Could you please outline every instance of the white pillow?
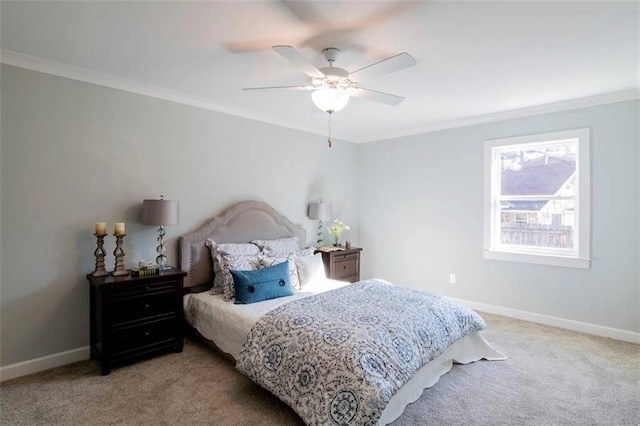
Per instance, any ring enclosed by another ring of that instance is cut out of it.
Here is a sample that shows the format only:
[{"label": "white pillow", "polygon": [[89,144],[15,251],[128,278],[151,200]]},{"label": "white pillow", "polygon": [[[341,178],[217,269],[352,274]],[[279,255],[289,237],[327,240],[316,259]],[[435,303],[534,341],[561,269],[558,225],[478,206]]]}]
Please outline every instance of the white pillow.
[{"label": "white pillow", "polygon": [[263,267],[269,267],[284,262],[288,262],[288,267],[291,286],[295,289],[301,289],[301,284],[299,279],[295,260],[300,257],[311,256],[315,250],[314,248],[306,248],[304,249],[295,251],[290,253],[274,254],[271,252],[264,253],[261,258],[261,263]]},{"label": "white pillow", "polygon": [[286,254],[294,252],[300,250],[300,244],[297,237],[286,237],[288,238],[283,238],[271,240],[256,240],[250,241],[261,249],[266,252],[273,254]]},{"label": "white pillow", "polygon": [[295,261],[301,288],[305,286],[309,283],[318,280],[322,280],[326,279],[326,274],[321,252],[311,256],[296,257]]}]

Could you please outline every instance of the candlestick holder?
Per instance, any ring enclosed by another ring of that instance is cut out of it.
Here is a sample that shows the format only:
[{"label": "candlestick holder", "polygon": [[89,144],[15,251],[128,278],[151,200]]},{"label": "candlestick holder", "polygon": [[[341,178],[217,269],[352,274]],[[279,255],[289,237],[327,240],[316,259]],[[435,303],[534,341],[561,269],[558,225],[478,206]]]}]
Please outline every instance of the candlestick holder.
[{"label": "candlestick holder", "polygon": [[116,238],[116,247],[114,251],[115,261],[115,269],[112,273],[113,276],[122,276],[130,274],[124,267],[124,259],[125,253],[123,249],[123,241],[125,234],[113,234]]},{"label": "candlestick holder", "polygon": [[106,252],[103,247],[104,245],[104,237],[108,234],[93,234],[97,239],[97,247],[94,253],[96,259],[95,262],[95,270],[90,274],[96,277],[106,276],[110,274],[105,269],[105,260]]}]

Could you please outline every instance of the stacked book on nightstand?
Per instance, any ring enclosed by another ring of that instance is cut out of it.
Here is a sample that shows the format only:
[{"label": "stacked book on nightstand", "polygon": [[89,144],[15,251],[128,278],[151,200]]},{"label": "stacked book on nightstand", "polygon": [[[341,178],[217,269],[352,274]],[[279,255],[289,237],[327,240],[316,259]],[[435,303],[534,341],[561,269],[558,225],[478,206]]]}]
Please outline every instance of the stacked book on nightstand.
[{"label": "stacked book on nightstand", "polygon": [[147,276],[158,275],[160,270],[160,265],[155,264],[149,260],[142,260],[138,262],[139,268],[133,269],[130,270],[131,276],[134,277]]},{"label": "stacked book on nightstand", "polygon": [[318,248],[317,247],[317,251],[322,252],[327,252],[340,251],[345,250],[345,247],[341,246],[323,246]]},{"label": "stacked book on nightstand", "polygon": [[132,269],[130,270],[132,278],[133,277],[147,276],[158,275],[160,270],[158,265],[153,267],[138,269]]}]

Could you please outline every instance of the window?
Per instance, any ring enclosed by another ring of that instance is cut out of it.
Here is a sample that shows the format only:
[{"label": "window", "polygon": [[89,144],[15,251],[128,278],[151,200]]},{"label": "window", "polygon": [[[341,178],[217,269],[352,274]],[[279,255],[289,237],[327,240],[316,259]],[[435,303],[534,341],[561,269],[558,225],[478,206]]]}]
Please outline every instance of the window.
[{"label": "window", "polygon": [[567,131],[485,141],[485,201],[484,258],[491,259],[524,262],[581,268],[590,268],[590,214],[589,129],[577,129]]}]

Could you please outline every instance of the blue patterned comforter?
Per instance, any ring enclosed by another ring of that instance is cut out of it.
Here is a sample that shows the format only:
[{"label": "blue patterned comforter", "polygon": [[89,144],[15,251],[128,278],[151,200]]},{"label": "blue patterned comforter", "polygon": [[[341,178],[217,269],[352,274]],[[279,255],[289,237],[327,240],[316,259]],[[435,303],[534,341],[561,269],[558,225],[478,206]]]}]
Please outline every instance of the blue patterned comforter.
[{"label": "blue patterned comforter", "polygon": [[390,399],[419,369],[442,353],[453,343],[470,333],[485,328],[485,323],[479,315],[467,308],[449,301],[443,297],[417,290],[394,286],[382,280],[366,280],[339,289],[293,301],[268,312],[253,327],[237,361],[237,369],[290,405],[308,425],[372,425],[376,423]]}]

